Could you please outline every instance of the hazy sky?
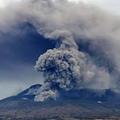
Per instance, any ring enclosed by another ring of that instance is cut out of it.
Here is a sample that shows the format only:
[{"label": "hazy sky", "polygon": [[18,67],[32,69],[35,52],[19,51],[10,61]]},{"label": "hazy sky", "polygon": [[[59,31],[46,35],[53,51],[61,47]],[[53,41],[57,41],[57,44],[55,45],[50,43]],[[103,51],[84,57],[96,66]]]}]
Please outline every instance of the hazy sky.
[{"label": "hazy sky", "polygon": [[[1,55],[0,62],[0,92],[0,99],[15,94],[23,89],[24,89],[35,83],[40,83],[42,80],[41,75],[35,71],[34,70],[35,61],[37,60],[38,56],[44,52],[49,48],[53,48],[53,44],[47,40],[44,40],[34,29],[31,29],[31,26],[27,24],[23,25],[18,25],[18,31],[14,31],[11,33],[2,33],[0,30],[0,57]],[[106,10],[110,13],[120,15],[120,2],[119,0],[69,0],[72,1],[77,1],[76,3],[76,5],[78,1],[81,1],[87,4],[94,4],[99,7],[100,7],[105,10]],[[0,0],[0,8],[8,9],[6,7],[14,2],[19,2],[22,0]],[[41,41],[39,40],[40,38],[41,40]]]},{"label": "hazy sky", "polygon": [[81,1],[87,4],[93,4],[98,6],[104,9],[105,10],[106,10],[115,14],[120,14],[120,0],[68,0],[70,1],[74,2],[72,1],[77,2]]}]

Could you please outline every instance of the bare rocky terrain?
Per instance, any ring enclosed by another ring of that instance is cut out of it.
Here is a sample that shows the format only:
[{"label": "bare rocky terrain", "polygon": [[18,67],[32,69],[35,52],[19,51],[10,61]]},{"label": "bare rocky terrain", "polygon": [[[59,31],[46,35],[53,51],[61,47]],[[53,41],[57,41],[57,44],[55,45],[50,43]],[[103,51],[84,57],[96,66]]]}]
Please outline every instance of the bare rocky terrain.
[{"label": "bare rocky terrain", "polygon": [[30,93],[31,94],[25,94],[32,88],[33,90],[33,88],[37,89],[41,86],[39,85],[35,85],[15,96],[10,97],[0,101],[0,120],[120,120],[120,96],[109,90],[105,90],[107,91],[104,94],[100,95],[93,91],[87,90],[74,91],[66,92],[61,91],[61,96],[56,100],[54,100],[50,99],[44,102],[35,102],[34,99],[35,95]]}]

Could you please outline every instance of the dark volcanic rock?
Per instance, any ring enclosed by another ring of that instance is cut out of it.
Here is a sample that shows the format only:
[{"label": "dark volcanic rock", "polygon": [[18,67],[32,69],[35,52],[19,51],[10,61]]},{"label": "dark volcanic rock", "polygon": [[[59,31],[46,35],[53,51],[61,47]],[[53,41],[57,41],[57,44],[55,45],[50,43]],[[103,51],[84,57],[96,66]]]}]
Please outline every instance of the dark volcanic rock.
[{"label": "dark volcanic rock", "polygon": [[100,119],[107,118],[118,119],[120,115],[120,95],[110,90],[102,91],[103,92],[98,92],[91,90],[87,89],[77,90],[67,91],[59,90],[60,96],[56,99],[58,100],[48,100],[44,102],[35,102],[34,99],[35,96],[37,91],[42,86],[40,85],[36,85],[32,86],[26,90],[15,96],[10,97],[0,101],[0,120],[50,120],[48,119],[55,120],[68,120],[71,118],[74,120],[73,118],[80,119],[91,119],[102,118]]}]

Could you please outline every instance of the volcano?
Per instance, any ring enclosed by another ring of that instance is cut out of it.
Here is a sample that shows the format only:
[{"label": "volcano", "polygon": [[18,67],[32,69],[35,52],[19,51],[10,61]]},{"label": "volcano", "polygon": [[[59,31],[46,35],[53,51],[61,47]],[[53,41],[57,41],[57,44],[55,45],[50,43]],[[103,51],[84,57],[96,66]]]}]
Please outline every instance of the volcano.
[{"label": "volcano", "polygon": [[40,89],[42,85],[38,84],[34,85],[18,94],[14,96],[9,97],[0,101],[0,120],[49,120],[54,120],[79,119],[106,119],[119,119],[120,117],[120,94],[116,93],[109,89],[102,91],[96,91],[88,89],[74,90],[69,91],[59,90],[59,96],[56,100],[50,99],[47,100],[42,102],[36,102],[34,99],[36,95],[38,90]]}]

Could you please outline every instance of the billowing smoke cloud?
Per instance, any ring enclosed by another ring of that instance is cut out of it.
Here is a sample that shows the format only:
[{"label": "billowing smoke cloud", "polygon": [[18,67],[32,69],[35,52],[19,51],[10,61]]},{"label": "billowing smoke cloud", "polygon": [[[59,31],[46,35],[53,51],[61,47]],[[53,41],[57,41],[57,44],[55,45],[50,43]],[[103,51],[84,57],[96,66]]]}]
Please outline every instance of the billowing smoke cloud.
[{"label": "billowing smoke cloud", "polygon": [[[28,0],[18,4],[7,7],[8,10],[1,9],[1,16],[0,23],[1,29],[15,26],[17,23],[22,21],[31,23],[37,30],[41,34],[45,37],[56,41],[56,48],[49,50],[45,53],[39,57],[35,67],[38,71],[42,72],[45,78],[44,84],[38,95],[36,99],[38,102],[38,97],[42,101],[47,98],[51,96],[54,98],[58,92],[57,90],[58,88],[66,90],[86,88],[93,89],[108,89],[119,90],[119,84],[120,62],[119,64],[120,58],[120,26],[119,17],[114,16],[105,13],[90,5],[86,5],[81,3],[77,4],[72,3],[65,0]],[[8,21],[6,16],[9,15],[10,19],[10,25]]]},{"label": "billowing smoke cloud", "polygon": [[[48,50],[47,52],[40,56],[37,62],[35,67],[38,71],[43,72],[45,79],[45,83],[44,81],[45,86],[47,83],[47,90],[46,87],[38,94],[37,99],[38,101],[38,97],[40,101],[42,101],[48,97],[54,96],[57,95],[58,92],[56,92],[57,89],[72,90],[78,90],[83,88],[96,89],[100,90],[103,89],[109,89],[110,87],[110,85],[109,84],[111,79],[110,76],[104,68],[99,68],[95,65],[92,62],[88,56],[84,53],[79,51],[77,46],[73,38],[67,34],[65,33],[60,34],[61,32],[59,34],[61,38],[61,42],[59,44],[58,48],[52,49],[53,50]],[[42,94],[46,93],[47,92],[46,96],[41,97]],[[52,94],[48,94],[49,92],[51,93],[51,89],[53,93]]]},{"label": "billowing smoke cloud", "polygon": [[[95,66],[90,59],[87,54],[84,53],[79,51],[78,48],[78,47],[71,35],[67,34],[66,32],[62,33],[61,32],[57,32],[57,34],[59,33],[59,34],[61,38],[60,42],[61,41],[58,46],[59,47],[52,50],[49,50],[44,54],[40,56],[36,64],[35,68],[39,71],[43,72],[46,79],[46,82],[50,82],[57,83],[60,88],[70,89],[79,88],[83,87],[85,81],[87,83],[94,81],[92,80],[96,79],[101,78],[101,81],[105,75],[103,75],[103,73],[106,74],[106,79],[108,80],[108,76],[104,69],[105,68],[100,68],[100,69]],[[99,89],[104,88],[104,83]],[[103,82],[102,80],[101,82]],[[98,88],[98,86],[96,87]],[[99,83],[99,80],[98,81]]]}]

